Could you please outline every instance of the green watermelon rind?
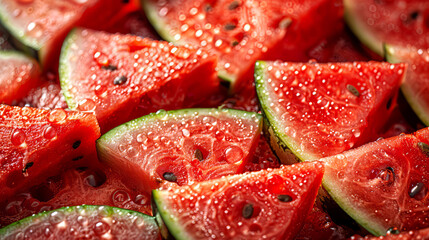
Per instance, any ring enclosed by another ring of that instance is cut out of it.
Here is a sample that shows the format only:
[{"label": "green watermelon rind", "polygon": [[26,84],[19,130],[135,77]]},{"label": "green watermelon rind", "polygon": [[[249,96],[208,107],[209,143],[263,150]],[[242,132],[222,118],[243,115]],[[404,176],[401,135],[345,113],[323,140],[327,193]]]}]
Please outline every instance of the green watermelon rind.
[{"label": "green watermelon rind", "polygon": [[102,160],[103,158],[102,156],[106,155],[103,150],[105,142],[106,144],[111,139],[117,139],[121,137],[123,133],[132,131],[137,129],[145,124],[149,124],[153,121],[157,119],[168,119],[168,116],[176,116],[174,117],[187,116],[192,117],[196,114],[200,115],[209,116],[209,115],[214,116],[217,114],[226,114],[232,117],[236,117],[252,119],[253,118],[259,122],[259,128],[263,127],[262,126],[262,116],[256,113],[239,110],[231,109],[205,108],[190,108],[186,109],[183,109],[168,111],[161,110],[157,112],[146,115],[123,124],[119,126],[114,128],[108,132],[104,134],[101,138],[97,140],[97,148]]},{"label": "green watermelon rind", "polygon": [[74,97],[70,91],[73,87],[71,84],[70,77],[71,75],[70,64],[68,60],[70,54],[73,54],[73,50],[71,50],[71,46],[73,45],[76,40],[77,36],[76,32],[80,29],[78,28],[73,28],[69,33],[63,43],[60,56],[59,65],[59,76],[61,88],[67,104],[70,109],[75,109],[78,107],[78,103],[74,99]]},{"label": "green watermelon rind", "polygon": [[154,190],[152,191],[153,201],[154,201],[157,208],[158,213],[161,217],[161,219],[166,226],[168,230],[168,231],[175,239],[180,240],[187,240],[192,239],[192,236],[188,234],[186,230],[179,222],[180,222],[178,218],[173,215],[169,210],[171,208],[166,200],[167,199],[169,194],[167,191],[158,190]]},{"label": "green watermelon rind", "polygon": [[344,0],[344,18],[347,24],[352,31],[359,39],[365,45],[370,49],[382,57],[384,55],[383,42],[378,39],[375,35],[373,35],[369,29],[367,29],[366,25],[359,20],[358,13],[356,10],[355,2],[359,0]]},{"label": "green watermelon rind", "polygon": [[[365,217],[365,214],[358,209],[353,206],[353,203],[347,200],[349,196],[345,195],[341,190],[340,186],[336,186],[333,184],[334,180],[330,178],[330,177],[327,173],[327,165],[325,162],[325,173],[323,177],[322,184],[323,187],[328,193],[331,197],[338,205],[342,209],[359,224],[372,234],[378,236],[385,235],[387,230],[373,222],[369,221],[370,217]],[[323,157],[320,161],[324,162]],[[365,145],[361,147],[359,148],[365,147]],[[355,149],[351,151],[356,151]]]},{"label": "green watermelon rind", "polygon": [[135,211],[115,207],[98,205],[82,205],[78,206],[71,206],[63,207],[58,209],[47,211],[42,212],[28,217],[13,223],[5,227],[0,229],[0,238],[6,237],[17,230],[24,228],[34,223],[34,221],[41,220],[47,220],[52,212],[61,212],[65,214],[72,213],[77,211],[81,212],[90,212],[103,211],[103,213],[107,214],[106,217],[110,217],[114,215],[122,216],[129,215],[133,215],[139,218],[152,225],[157,226],[156,222],[154,217]]},{"label": "green watermelon rind", "polygon": [[[422,122],[427,126],[429,126],[429,111],[424,107],[424,103],[419,102],[417,98],[415,97],[415,93],[413,90],[412,83],[409,82],[411,81],[404,81],[401,86],[401,90],[410,106]],[[395,52],[393,46],[387,44],[383,44],[384,48],[385,58],[388,62],[393,63],[397,63],[406,62],[407,59],[400,59],[395,56]]]},{"label": "green watermelon rind", "polygon": [[38,51],[43,47],[36,41],[38,40],[32,39],[30,38],[25,35],[25,30],[17,27],[10,20],[11,16],[11,12],[6,10],[3,4],[0,4],[0,21],[2,25],[6,29],[7,29],[9,33],[25,45],[37,51]]},{"label": "green watermelon rind", "polygon": [[[170,33],[172,29],[168,26],[168,22],[162,18],[158,16],[155,6],[151,4],[151,0],[141,0],[141,4],[147,18],[153,27],[162,38],[167,41],[174,43],[175,44],[184,45],[188,44],[185,42],[187,41],[177,40],[173,38],[175,37],[168,33]],[[234,84],[237,80],[237,77],[227,73],[224,69],[218,69],[218,77],[229,84],[232,88]]]},{"label": "green watermelon rind", "polygon": [[0,58],[3,59],[18,59],[27,61],[36,63],[37,62],[33,59],[29,57],[21,52],[13,50],[8,50],[4,51],[0,51]]},{"label": "green watermelon rind", "polygon": [[[261,106],[263,115],[266,120],[264,123],[264,132],[267,138],[267,140],[272,149],[279,158],[284,163],[290,164],[296,162],[296,158],[300,161],[314,160],[317,157],[310,154],[302,153],[296,150],[299,149],[299,144],[290,137],[283,133],[282,129],[281,120],[276,118],[276,115],[269,106],[269,92],[266,88],[266,73],[267,65],[265,61],[257,61],[255,65],[255,72],[254,72],[257,95]],[[294,155],[296,157],[294,160]]]}]

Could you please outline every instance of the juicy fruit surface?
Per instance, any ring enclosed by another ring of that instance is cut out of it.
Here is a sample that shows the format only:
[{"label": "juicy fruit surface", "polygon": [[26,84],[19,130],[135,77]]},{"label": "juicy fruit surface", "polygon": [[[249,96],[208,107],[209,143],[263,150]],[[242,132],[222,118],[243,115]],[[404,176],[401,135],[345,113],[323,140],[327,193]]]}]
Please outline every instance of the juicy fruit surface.
[{"label": "juicy fruit surface", "polygon": [[262,122],[261,118],[258,114],[234,110],[200,109],[188,109],[167,112],[162,111],[134,120],[112,130],[96,142],[100,158],[115,169],[139,179],[141,185],[148,191],[158,188],[160,182],[167,181],[183,185],[242,172],[246,163],[248,162],[258,143]]},{"label": "juicy fruit surface", "polygon": [[65,170],[53,176],[49,177],[41,183],[30,187],[28,190],[20,192],[16,194],[5,202],[0,204],[0,227],[6,226],[14,222],[34,214],[67,206],[75,206],[84,204],[95,205],[105,205],[137,211],[147,214],[151,214],[150,197],[149,195],[137,189],[129,183],[124,183],[124,177],[112,170],[103,166],[96,165],[89,167],[80,167]]},{"label": "juicy fruit surface", "polygon": [[61,89],[60,85],[56,82],[46,81],[37,87],[30,90],[27,95],[18,101],[13,103],[13,105],[22,106],[28,106],[36,108],[47,108],[51,109],[60,108],[64,109],[68,108],[68,107]]},{"label": "juicy fruit surface", "polygon": [[312,160],[342,152],[366,141],[372,137],[387,120],[397,94],[397,90],[404,76],[406,68],[403,64],[396,65],[387,63],[365,62],[325,64],[311,63],[300,63],[258,62],[256,66],[255,75],[258,97],[264,112],[280,144],[286,144],[300,160]]},{"label": "juicy fruit surface", "polygon": [[383,43],[399,46],[404,46],[411,44],[419,48],[429,48],[429,22],[427,18],[427,13],[429,10],[429,3],[425,0],[411,0],[399,1],[389,0],[385,1],[371,0],[344,0],[345,10],[345,16],[348,24],[360,39],[369,47],[380,55],[383,55]]},{"label": "juicy fruit surface", "polygon": [[155,202],[160,213],[171,234],[178,239],[203,239],[207,238],[228,239],[291,239],[299,230],[302,225],[303,221],[313,205],[323,174],[323,166],[319,161],[288,166],[283,166],[278,169],[271,169],[239,175],[235,175],[187,186],[174,186],[162,191],[156,189],[153,193]]},{"label": "juicy fruit surface", "polygon": [[111,34],[83,29],[75,29],[68,37],[63,47],[60,66],[60,75],[61,85],[69,107],[82,111],[94,111],[103,132],[130,120],[160,109],[176,109],[194,105],[199,103],[212,93],[217,91],[218,83],[215,70],[216,59],[203,51],[187,47],[177,47],[169,43],[153,41],[130,35]]},{"label": "juicy fruit surface", "polygon": [[429,89],[428,83],[429,79],[429,48],[425,50],[423,49],[418,49],[414,47],[398,47],[386,45],[386,57],[389,62],[405,62],[409,64],[409,68],[404,82],[401,87],[401,89],[410,105],[421,120],[427,125],[429,125],[429,95],[427,94]]},{"label": "juicy fruit surface", "polygon": [[24,97],[26,93],[36,86],[41,83],[41,72],[39,66],[36,61],[18,52],[10,51],[5,51],[0,53],[0,70],[2,73],[0,76],[0,103],[7,104],[11,104],[14,100],[18,100],[23,97]]},{"label": "juicy fruit surface", "polygon": [[[250,78],[254,63],[258,59],[262,59],[282,57],[282,45],[289,27],[292,24],[301,30],[306,28],[313,19],[318,18],[312,13],[324,9],[320,6],[334,6],[333,1],[272,1],[268,4],[264,1],[237,1],[233,0],[211,1],[200,0],[196,1],[182,0],[164,1],[143,0],[143,5],[147,15],[158,32],[163,38],[173,42],[190,44],[202,47],[209,50],[219,56],[218,68],[220,77],[230,82],[235,90],[240,89],[245,84],[250,84],[245,78]],[[293,28],[292,29],[290,42],[309,42],[301,39],[300,32]],[[324,19],[328,23],[329,17],[337,19],[335,13]],[[317,35],[313,29],[313,36]]]},{"label": "juicy fruit surface", "polygon": [[35,181],[41,181],[42,177],[57,171],[67,165],[74,163],[78,164],[95,155],[95,141],[100,135],[99,129],[94,115],[89,113],[66,111],[62,109],[57,109],[50,111],[26,107],[23,108],[0,105],[0,138],[1,145],[0,154],[1,158],[0,165],[0,185],[2,192],[0,199],[0,203],[18,191],[26,188],[29,184]]},{"label": "juicy fruit surface", "polygon": [[359,237],[361,236],[353,236],[348,240],[414,240],[416,239],[425,240],[429,239],[429,229],[426,228],[421,230],[404,232],[398,233],[389,233],[384,236],[377,237],[371,236]]},{"label": "juicy fruit surface", "polygon": [[359,223],[374,234],[383,236],[389,228],[395,227],[402,231],[421,229],[429,226],[426,215],[429,201],[427,195],[429,171],[427,162],[429,161],[428,149],[429,137],[429,129],[427,128],[408,135],[402,135],[387,139],[379,140],[356,149],[348,151],[338,155],[322,159],[326,167],[323,185],[342,208]]},{"label": "juicy fruit surface", "polygon": [[54,210],[42,213],[29,217],[0,230],[0,237],[3,239],[83,239],[109,238],[121,239],[124,238],[132,238],[149,240],[152,239],[159,239],[159,230],[154,218],[141,213],[112,207],[106,206],[81,205],[83,206],[69,207]]}]

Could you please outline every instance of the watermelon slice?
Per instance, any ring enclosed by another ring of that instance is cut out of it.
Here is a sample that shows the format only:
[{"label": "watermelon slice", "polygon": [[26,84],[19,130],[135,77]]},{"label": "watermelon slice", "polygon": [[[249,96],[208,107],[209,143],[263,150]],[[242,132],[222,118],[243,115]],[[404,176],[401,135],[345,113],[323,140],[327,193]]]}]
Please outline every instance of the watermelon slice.
[{"label": "watermelon slice", "polygon": [[12,51],[0,51],[0,69],[1,73],[0,78],[0,103],[8,104],[12,104],[13,101],[18,100],[25,96],[31,89],[41,84],[41,72],[38,63],[34,60],[18,52]]},{"label": "watermelon slice", "polygon": [[235,110],[201,109],[186,109],[168,112],[162,111],[131,121],[112,130],[100,138],[97,142],[97,147],[101,161],[105,162],[113,168],[128,176],[134,176],[133,183],[137,178],[142,187],[147,191],[158,188],[161,183],[166,181],[184,185],[242,172],[246,163],[251,156],[258,142],[262,124],[259,114]]},{"label": "watermelon slice", "polygon": [[315,200],[316,196],[323,174],[323,165],[318,162],[311,162],[282,167],[278,169],[271,169],[239,175],[229,176],[188,186],[174,186],[166,190],[153,190],[153,197],[159,214],[172,235],[177,239],[292,239],[300,229]]},{"label": "watermelon slice", "polygon": [[83,111],[95,111],[98,121],[103,132],[130,120],[160,109],[170,110],[193,106],[208,98],[213,93],[217,91],[219,82],[215,72],[216,58],[202,51],[188,47],[177,47],[166,42],[153,41],[130,35],[110,34],[102,32],[82,29],[75,29],[68,37],[64,44],[61,56],[60,69],[60,81],[68,106],[72,109],[77,109]]},{"label": "watermelon slice", "polygon": [[[219,56],[218,68],[220,77],[230,83],[234,92],[249,83],[252,75],[254,62],[258,59],[275,59],[286,56],[282,45],[291,45],[293,49],[298,44],[314,44],[320,36],[336,28],[335,24],[342,17],[336,0],[324,0],[312,1],[290,0],[286,1],[280,0],[265,1],[241,0],[226,0],[216,1],[200,0],[196,1],[192,0],[157,1],[153,0],[142,0],[142,4],[147,15],[154,27],[163,38],[169,41],[181,44],[189,44],[204,47]],[[286,35],[291,36],[284,42]]]},{"label": "watermelon slice", "polygon": [[396,230],[392,230],[394,231],[388,233],[384,236],[377,237],[371,236],[367,236],[363,237],[359,236],[353,236],[348,240],[414,240],[418,239],[425,240],[429,239],[429,228],[424,229],[405,232],[400,232]]},{"label": "watermelon slice", "polygon": [[345,18],[349,26],[362,42],[379,55],[383,57],[383,44],[386,43],[397,46],[405,46],[410,44],[418,48],[429,48],[429,23],[427,19],[427,14],[429,10],[429,2],[425,0],[386,1],[372,0],[344,0],[345,14]]},{"label": "watermelon slice", "polygon": [[106,205],[141,212],[147,214],[151,214],[151,206],[150,195],[144,192],[140,191],[134,186],[124,183],[123,178],[127,176],[122,176],[109,168],[96,164],[95,166],[74,168],[65,170],[60,173],[51,176],[41,183],[30,187],[28,190],[20,192],[16,194],[5,202],[0,204],[0,228],[34,214],[67,206],[75,206],[84,204],[93,205]]},{"label": "watermelon slice", "polygon": [[385,45],[386,59],[390,62],[394,63],[405,62],[409,64],[409,67],[406,76],[406,81],[402,84],[401,89],[405,97],[412,108],[423,123],[429,126],[429,85],[428,87],[429,79],[429,48],[425,50],[423,49],[418,49],[414,47],[400,47],[388,45]]},{"label": "watermelon slice", "polygon": [[297,156],[301,161],[312,160],[336,154],[371,140],[387,120],[396,100],[398,88],[403,79],[406,68],[404,64],[394,64],[375,62],[335,63],[337,64],[300,63],[257,62],[255,72],[256,86],[260,103],[267,120],[267,130],[270,144],[283,162],[290,163],[296,161],[293,155]]},{"label": "watermelon slice", "polygon": [[0,188],[3,192],[0,196],[0,203],[13,195],[18,191],[23,190],[34,184],[42,181],[47,177],[62,168],[68,165],[84,163],[88,159],[96,159],[95,145],[95,141],[100,135],[99,128],[94,114],[78,112],[66,111],[62,109],[57,109],[50,111],[25,107],[23,108],[0,105]]},{"label": "watermelon slice", "polygon": [[106,19],[130,1],[114,0],[108,0],[62,1],[20,1],[0,0],[0,21],[3,26],[16,40],[16,45],[28,53],[35,54],[40,60],[43,67],[48,67],[52,70],[57,71],[54,66],[57,66],[61,45],[68,32],[75,26],[84,24],[86,22],[93,22],[94,14],[105,16],[96,23],[100,24],[105,23]]},{"label": "watermelon slice", "polygon": [[414,230],[429,227],[427,216],[429,209],[428,187],[429,171],[429,128],[425,128],[414,133],[376,141],[352,150],[333,156],[322,159],[325,164],[325,175],[323,181],[323,185],[338,205],[366,229],[375,235],[385,235],[389,229],[396,228],[400,231]]},{"label": "watermelon slice", "polygon": [[67,207],[37,214],[10,225],[0,230],[0,238],[3,239],[113,239],[123,239],[128,238],[154,240],[159,239],[159,232],[158,227],[154,218],[141,213],[113,207],[105,206],[83,205],[84,206]]}]

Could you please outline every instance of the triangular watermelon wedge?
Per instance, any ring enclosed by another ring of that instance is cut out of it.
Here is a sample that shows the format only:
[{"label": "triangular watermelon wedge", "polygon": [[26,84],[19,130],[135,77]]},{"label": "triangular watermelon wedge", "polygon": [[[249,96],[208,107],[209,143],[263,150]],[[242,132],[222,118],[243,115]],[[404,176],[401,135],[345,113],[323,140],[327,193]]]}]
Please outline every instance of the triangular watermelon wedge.
[{"label": "triangular watermelon wedge", "polygon": [[137,181],[139,186],[146,191],[150,191],[164,184],[173,184],[186,185],[232,174],[242,173],[246,164],[251,158],[258,142],[262,126],[262,118],[259,114],[231,109],[185,109],[166,112],[160,111],[129,122],[113,129],[101,137],[97,142],[97,149],[99,153],[100,160],[106,163],[114,169],[129,176],[134,176],[133,181]]},{"label": "triangular watermelon wedge", "polygon": [[100,24],[113,16],[118,10],[124,6],[130,5],[135,6],[137,1],[107,0],[63,1],[48,0],[44,1],[20,1],[0,0],[0,23],[13,37],[17,46],[40,60],[42,66],[50,70],[57,71],[58,59],[62,43],[68,32],[75,26],[88,25],[87,22],[94,23],[94,15],[103,16],[95,23]]},{"label": "triangular watermelon wedge", "polygon": [[254,62],[259,59],[273,59],[284,58],[286,54],[295,50],[294,48],[304,48],[309,47],[324,36],[340,26],[342,10],[336,0],[272,0],[268,1],[254,0],[222,0],[218,1],[196,0],[173,0],[169,1],[141,0],[146,15],[159,34],[166,40],[180,44],[189,44],[202,47],[217,55],[219,59],[218,68],[220,77],[231,85],[231,90],[235,92],[244,88],[251,82]]},{"label": "triangular watermelon wedge", "polygon": [[7,104],[11,104],[15,101],[19,100],[25,96],[29,91],[42,83],[42,79],[40,67],[36,61],[32,59],[21,53],[13,51],[0,51],[0,68],[1,72],[0,79],[0,103]]},{"label": "triangular watermelon wedge", "polygon": [[233,175],[214,180],[207,181],[188,186],[173,186],[165,190],[153,190],[153,198],[160,216],[171,234],[177,239],[289,239],[293,239],[300,229],[315,200],[323,174],[323,165],[319,162],[308,162],[289,166],[283,166],[278,169],[271,169],[239,175]]},{"label": "triangular watermelon wedge", "polygon": [[343,210],[374,235],[385,235],[388,230],[396,228],[400,231],[416,230],[429,227],[427,216],[429,209],[428,189],[429,185],[429,127],[411,134],[405,134],[390,138],[376,141],[331,157],[321,159],[325,164],[325,173],[323,181],[323,186]]},{"label": "triangular watermelon wedge", "polygon": [[89,160],[96,159],[95,141],[100,135],[98,124],[93,114],[73,111],[66,111],[62,109],[56,109],[51,111],[26,107],[21,108],[4,105],[0,105],[0,142],[2,147],[0,149],[0,187],[1,191],[0,198],[0,203],[16,193],[43,181],[47,177],[53,175],[61,169],[74,165],[79,165]]},{"label": "triangular watermelon wedge", "polygon": [[386,58],[389,62],[396,63],[404,62],[409,64],[409,66],[404,83],[401,85],[401,89],[406,99],[414,111],[423,123],[429,126],[429,49],[420,49],[413,47],[398,47],[385,44],[385,50]]},{"label": "triangular watermelon wedge", "polygon": [[154,41],[130,35],[112,34],[97,31],[82,29],[75,29],[68,36],[63,46],[60,64],[60,81],[68,106],[72,109],[77,109],[83,111],[95,111],[103,133],[112,128],[133,119],[161,109],[169,110],[190,107],[202,102],[218,90],[219,81],[215,70],[217,58],[203,51],[189,47],[179,47],[167,42]]},{"label": "triangular watermelon wedge", "polygon": [[404,64],[393,64],[378,62],[333,63],[321,64],[312,62],[307,63],[262,62],[256,64],[255,75],[258,97],[267,121],[266,129],[270,144],[282,161],[288,163],[296,161],[294,155],[302,161],[319,159],[319,158],[336,154],[371,140],[388,119],[396,101],[399,85],[403,80],[406,68]]}]

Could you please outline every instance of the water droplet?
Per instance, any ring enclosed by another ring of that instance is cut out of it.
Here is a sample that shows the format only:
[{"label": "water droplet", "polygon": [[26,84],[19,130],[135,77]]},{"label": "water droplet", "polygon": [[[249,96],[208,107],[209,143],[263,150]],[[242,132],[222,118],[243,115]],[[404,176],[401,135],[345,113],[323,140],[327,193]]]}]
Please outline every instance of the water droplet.
[{"label": "water droplet", "polygon": [[120,206],[120,204],[122,204],[130,200],[130,196],[129,195],[126,191],[122,190],[116,190],[112,195],[112,200],[116,206]]},{"label": "water droplet", "polygon": [[84,100],[80,102],[77,108],[79,109],[77,110],[84,111],[94,111],[96,108],[96,103],[91,99],[84,99]]},{"label": "water droplet", "polygon": [[67,113],[62,109],[55,109],[49,113],[48,121],[53,123],[57,122],[61,122],[65,120],[67,117]]},{"label": "water droplet", "polygon": [[190,133],[189,130],[185,129],[182,129],[182,132],[183,136],[188,137],[190,137]]},{"label": "water droplet", "polygon": [[51,126],[46,126],[43,132],[43,137],[47,139],[51,139],[55,138],[57,134],[55,128]]},{"label": "water droplet", "polygon": [[230,146],[225,149],[225,160],[230,163],[234,163],[242,160],[243,156],[243,152],[241,148],[236,146]]},{"label": "water droplet", "polygon": [[12,144],[16,146],[19,146],[25,142],[26,136],[24,132],[19,129],[15,129],[12,134],[11,139]]},{"label": "water droplet", "polygon": [[95,234],[100,236],[106,233],[110,230],[110,225],[103,221],[100,221],[95,224],[94,230]]},{"label": "water droplet", "polygon": [[391,234],[399,234],[400,232],[398,228],[396,227],[390,227],[387,231],[386,233]]},{"label": "water droplet", "polygon": [[148,203],[149,199],[146,195],[138,194],[140,195],[137,195],[134,202],[140,205],[144,205]]},{"label": "water droplet", "polygon": [[37,38],[41,37],[43,33],[43,27],[39,24],[35,22],[30,22],[27,26],[27,35]]},{"label": "water droplet", "polygon": [[49,222],[54,225],[61,223],[65,218],[64,213],[63,213],[60,211],[55,211],[51,213],[50,212],[49,218]]}]

